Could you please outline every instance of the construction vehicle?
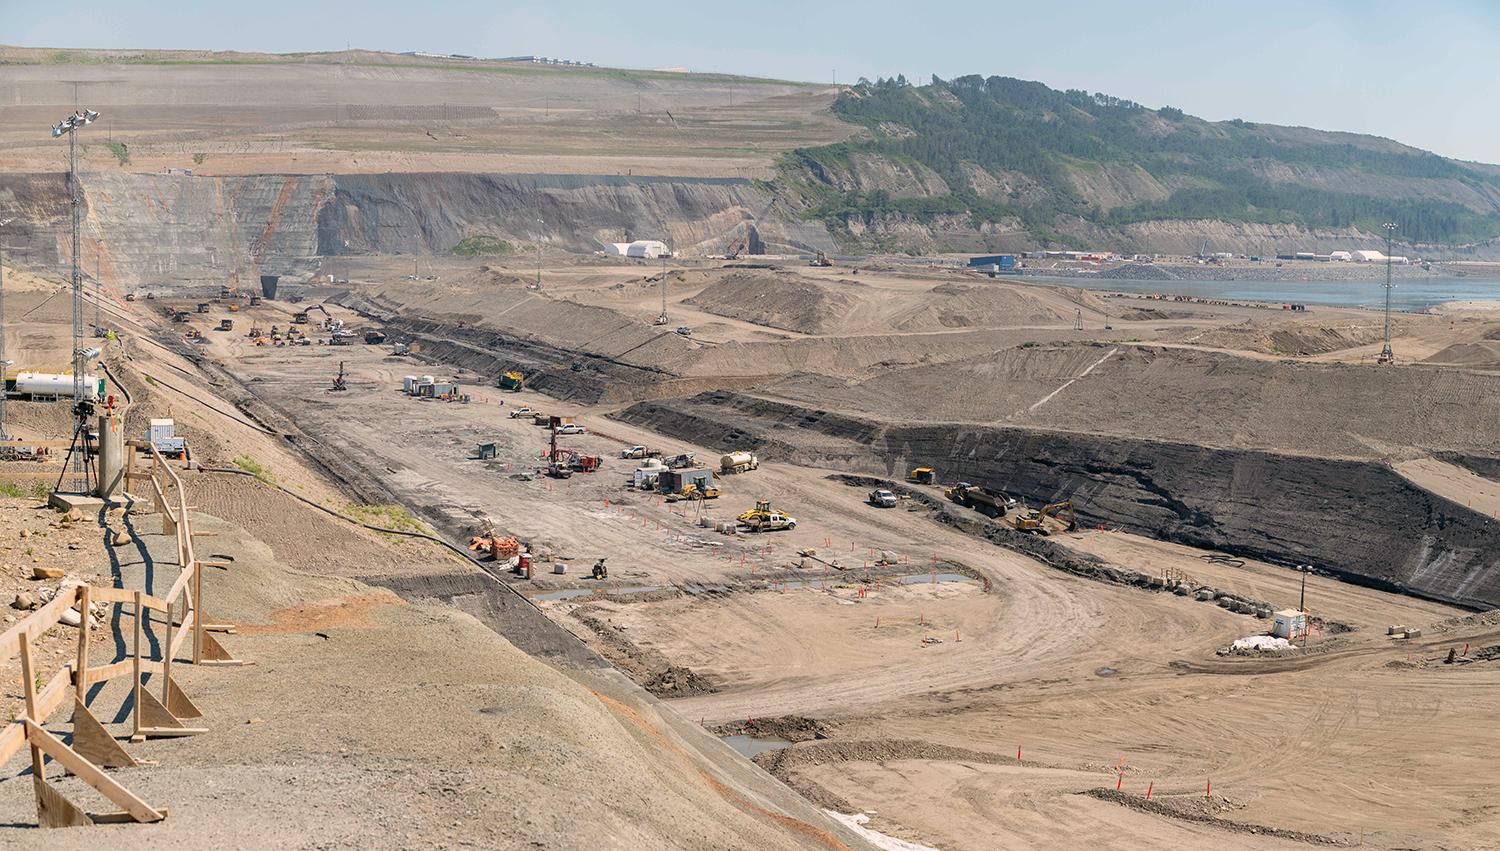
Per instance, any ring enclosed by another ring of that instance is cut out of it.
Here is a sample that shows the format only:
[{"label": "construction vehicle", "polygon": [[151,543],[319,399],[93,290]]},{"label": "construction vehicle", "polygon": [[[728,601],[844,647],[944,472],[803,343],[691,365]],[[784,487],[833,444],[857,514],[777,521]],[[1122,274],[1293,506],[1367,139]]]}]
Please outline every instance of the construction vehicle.
[{"label": "construction vehicle", "polygon": [[257,339],[262,337],[262,332],[258,325],[259,324],[252,324],[247,336],[251,339]]},{"label": "construction vehicle", "polygon": [[830,267],[834,265],[824,251],[817,251],[815,257],[810,261],[809,265],[815,267]]},{"label": "construction vehicle", "polygon": [[217,330],[224,331],[232,331],[234,326],[233,319],[225,318],[221,320]]},{"label": "construction vehicle", "polygon": [[173,322],[181,323],[185,323],[189,321],[189,314],[185,311],[174,311],[168,310],[168,314],[171,318]]},{"label": "construction vehicle", "polygon": [[872,506],[884,508],[895,507],[898,503],[898,498],[892,491],[885,489],[876,489],[869,493],[867,500]]},{"label": "construction vehicle", "polygon": [[196,306],[196,313],[208,313],[210,307],[209,303],[198,303]]},{"label": "construction vehicle", "polygon": [[721,491],[715,487],[708,487],[700,488],[697,484],[689,483],[684,485],[681,491],[666,494],[665,498],[668,502],[717,499],[721,495]]},{"label": "construction vehicle", "polygon": [[339,361],[339,373],[334,377],[330,391],[343,391],[347,390],[347,374],[345,370],[345,361]]},{"label": "construction vehicle", "polygon": [[660,450],[652,449],[641,445],[637,445],[626,449],[621,450],[620,455],[621,459],[639,459],[659,457],[661,454]]},{"label": "construction vehicle", "polygon": [[498,388],[504,391],[511,392],[518,392],[522,389],[524,381],[524,375],[516,371],[510,371],[501,375],[497,383]]},{"label": "construction vehicle", "polygon": [[239,312],[239,305],[236,303],[231,303],[228,308],[228,312]]},{"label": "construction vehicle", "polygon": [[737,522],[752,532],[758,532],[788,530],[794,529],[796,525],[796,519],[777,509],[771,507],[769,500],[758,500],[755,507],[742,513],[737,517]]},{"label": "construction vehicle", "polygon": [[931,485],[936,483],[936,472],[933,468],[927,467],[919,467],[911,470],[907,476],[907,480],[912,483]]},{"label": "construction vehicle", "polygon": [[1070,499],[1049,504],[1038,510],[1030,510],[1016,517],[1014,523],[1016,530],[1046,536],[1051,532],[1045,525],[1045,520],[1049,517],[1064,525],[1067,532],[1076,531],[1078,523],[1074,506]]},{"label": "construction vehicle", "polygon": [[386,340],[386,335],[378,331],[366,331],[363,336],[364,342],[369,345],[378,345],[383,344]]},{"label": "construction vehicle", "polygon": [[256,306],[260,305],[262,300],[261,296],[254,295],[252,294],[249,298],[249,306]]},{"label": "construction vehicle", "polygon": [[201,331],[195,328],[190,328],[185,335],[187,340],[195,342],[201,342],[203,338],[202,337]]},{"label": "construction vehicle", "polygon": [[125,299],[128,302],[134,302],[136,299],[136,294],[132,292],[126,294]]},{"label": "construction vehicle", "polygon": [[608,569],[606,563],[606,557],[600,557],[593,566],[591,571],[591,575],[594,580],[604,580],[608,578]]},{"label": "construction vehicle", "polygon": [[291,321],[296,324],[307,324],[310,320],[309,316],[312,310],[319,310],[325,315],[324,323],[326,324],[328,320],[332,318],[324,306],[320,304],[314,304],[307,309],[294,314]]},{"label": "construction vehicle", "polygon": [[758,457],[752,453],[744,451],[734,451],[721,456],[721,472],[727,474],[740,473],[757,469],[759,464]]},{"label": "construction vehicle", "polygon": [[965,507],[971,508],[988,517],[995,518],[1005,517],[1008,506],[1015,504],[1003,494],[972,484],[961,482],[946,490],[945,495],[951,501]]}]

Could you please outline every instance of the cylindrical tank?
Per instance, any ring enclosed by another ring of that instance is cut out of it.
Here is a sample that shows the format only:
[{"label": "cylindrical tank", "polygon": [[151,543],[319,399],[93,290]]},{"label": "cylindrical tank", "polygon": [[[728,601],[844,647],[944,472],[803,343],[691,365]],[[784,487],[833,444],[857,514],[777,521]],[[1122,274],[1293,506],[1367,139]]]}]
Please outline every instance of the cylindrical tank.
[{"label": "cylindrical tank", "polygon": [[755,463],[755,456],[749,452],[741,451],[737,451],[726,454],[721,457],[721,469],[731,469],[739,467],[748,467]]},{"label": "cylindrical tank", "polygon": [[[69,374],[54,374],[27,372],[17,374],[15,382],[15,392],[37,396],[71,397],[73,392],[73,376]],[[104,380],[86,373],[84,383],[86,397],[97,401],[103,393]]]},{"label": "cylindrical tank", "polygon": [[657,471],[666,469],[666,465],[659,459],[655,458],[646,458],[640,465],[638,469],[650,471]]},{"label": "cylindrical tank", "polygon": [[431,384],[435,383],[435,378],[431,375],[424,375],[420,377],[420,382],[424,384]]}]

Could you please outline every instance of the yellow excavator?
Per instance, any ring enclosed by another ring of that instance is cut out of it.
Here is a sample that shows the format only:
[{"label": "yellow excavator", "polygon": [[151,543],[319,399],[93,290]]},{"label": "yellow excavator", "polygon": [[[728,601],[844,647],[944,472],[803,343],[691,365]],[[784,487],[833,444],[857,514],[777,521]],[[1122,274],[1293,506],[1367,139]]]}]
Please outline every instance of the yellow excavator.
[{"label": "yellow excavator", "polygon": [[1015,528],[1020,531],[1046,536],[1051,534],[1044,521],[1050,517],[1065,525],[1066,531],[1071,532],[1077,529],[1077,521],[1075,509],[1071,499],[1045,505],[1039,510],[1026,511],[1015,518]]},{"label": "yellow excavator", "polygon": [[700,488],[694,483],[687,483],[680,492],[667,494],[665,498],[667,502],[672,502],[684,500],[702,500],[715,499],[720,496],[720,490],[715,487]]},{"label": "yellow excavator", "polygon": [[788,530],[796,528],[796,520],[783,512],[771,507],[769,500],[758,500],[755,507],[741,514],[737,519],[738,523],[753,532]]}]

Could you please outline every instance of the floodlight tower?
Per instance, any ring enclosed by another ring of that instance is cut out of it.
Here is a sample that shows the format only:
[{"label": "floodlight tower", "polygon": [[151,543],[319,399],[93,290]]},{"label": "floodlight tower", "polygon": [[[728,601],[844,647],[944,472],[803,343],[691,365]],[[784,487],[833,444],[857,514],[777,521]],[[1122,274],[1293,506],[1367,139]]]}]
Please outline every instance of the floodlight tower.
[{"label": "floodlight tower", "polygon": [[1393,233],[1398,227],[1394,222],[1385,222],[1382,226],[1386,233],[1387,248],[1386,255],[1386,269],[1384,323],[1384,343],[1383,348],[1378,358],[1378,364],[1388,364],[1394,362],[1394,356],[1391,344],[1391,302],[1394,285],[1392,279],[1392,258],[1391,254]]},{"label": "floodlight tower", "polygon": [[80,265],[81,233],[81,197],[77,179],[76,164],[77,132],[100,117],[97,111],[79,108],[50,129],[53,139],[67,135],[69,143],[69,164],[68,181],[71,203],[71,248],[73,408],[76,423],[73,444],[69,450],[75,474],[75,489],[81,492],[88,490],[88,421],[93,413],[93,405],[85,396],[85,374],[88,360],[97,349],[86,351],[83,344],[84,300],[82,273]]},{"label": "floodlight tower", "polygon": [[664,236],[669,240],[667,252],[661,255],[662,267],[660,284],[661,310],[654,324],[659,325],[666,325],[670,322],[667,310],[667,259],[671,252],[670,238],[664,221],[658,221]]},{"label": "floodlight tower", "polygon": [[71,204],[71,281],[73,300],[72,322],[73,352],[73,385],[75,406],[84,402],[84,373],[86,366],[83,347],[84,301],[80,260],[81,226],[81,197],[78,186],[76,167],[76,147],[77,131],[98,118],[99,112],[86,109],[79,109],[65,118],[50,130],[54,139],[66,135],[69,142],[69,165],[68,180]]},{"label": "floodlight tower", "polygon": [[[0,441],[8,440],[8,436],[5,429],[5,414],[6,394],[4,390],[4,376],[6,369],[10,364],[5,355],[5,318],[3,258],[0,258]],[[0,228],[4,227],[15,219],[7,218],[0,221]]]}]

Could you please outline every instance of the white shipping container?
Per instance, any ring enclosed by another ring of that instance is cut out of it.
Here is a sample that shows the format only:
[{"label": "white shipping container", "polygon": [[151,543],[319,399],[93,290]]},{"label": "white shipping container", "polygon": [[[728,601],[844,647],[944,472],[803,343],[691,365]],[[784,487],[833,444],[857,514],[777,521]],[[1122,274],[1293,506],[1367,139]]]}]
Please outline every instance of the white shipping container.
[{"label": "white shipping container", "polygon": [[409,394],[413,394],[418,381],[418,377],[413,375],[408,375],[403,377],[403,392]]},{"label": "white shipping container", "polygon": [[175,420],[170,418],[154,418],[149,421],[147,436],[148,441],[154,443],[173,438],[175,434]]},{"label": "white shipping container", "polygon": [[1274,613],[1272,631],[1273,636],[1290,640],[1305,635],[1307,631],[1307,617],[1305,613],[1297,610],[1282,610]]}]

